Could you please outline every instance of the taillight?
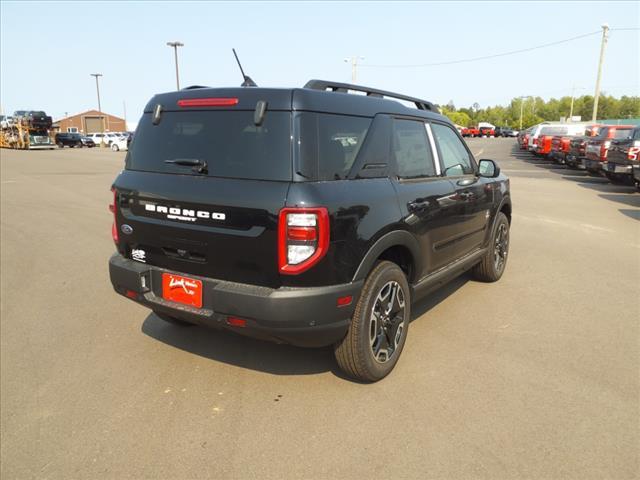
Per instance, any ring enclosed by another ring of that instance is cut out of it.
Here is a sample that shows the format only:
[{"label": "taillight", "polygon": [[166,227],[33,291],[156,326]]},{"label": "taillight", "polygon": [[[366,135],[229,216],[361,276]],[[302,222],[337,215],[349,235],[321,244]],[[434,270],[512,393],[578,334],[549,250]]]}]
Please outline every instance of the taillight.
[{"label": "taillight", "polygon": [[322,207],[314,208],[284,208],[279,212],[278,233],[278,246],[279,268],[281,274],[294,275],[304,272],[319,262],[328,251],[329,241],[329,216],[326,208]]},{"label": "taillight", "polygon": [[537,145],[538,143],[538,138],[533,138],[533,142],[532,143],[533,145]]},{"label": "taillight", "polygon": [[117,190],[112,187],[111,190],[113,193],[113,203],[109,205],[109,210],[113,213],[112,234],[113,241],[117,244],[119,241],[119,236],[117,227],[116,223],[117,211]]},{"label": "taillight", "polygon": [[640,147],[630,147],[627,153],[627,158],[630,160],[634,160],[634,161],[638,159],[638,155],[640,152]]},{"label": "taillight", "polygon": [[611,142],[608,140],[604,142],[603,142],[600,148],[600,159],[601,161],[605,160],[607,156],[607,152],[610,146]]},{"label": "taillight", "polygon": [[214,106],[233,106],[237,105],[239,101],[238,98],[221,97],[217,98],[200,98],[182,99],[178,100],[177,105],[181,107],[191,107]]}]

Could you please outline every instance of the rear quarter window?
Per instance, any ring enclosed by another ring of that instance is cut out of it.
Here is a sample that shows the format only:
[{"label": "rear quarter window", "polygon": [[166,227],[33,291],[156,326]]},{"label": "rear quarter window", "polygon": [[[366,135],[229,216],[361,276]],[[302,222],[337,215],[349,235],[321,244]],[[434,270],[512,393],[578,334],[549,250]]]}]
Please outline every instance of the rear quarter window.
[{"label": "rear quarter window", "polygon": [[337,180],[346,179],[363,144],[371,123],[371,118],[332,114],[302,112],[296,116],[297,144],[297,156],[298,172],[308,180],[317,181]]}]

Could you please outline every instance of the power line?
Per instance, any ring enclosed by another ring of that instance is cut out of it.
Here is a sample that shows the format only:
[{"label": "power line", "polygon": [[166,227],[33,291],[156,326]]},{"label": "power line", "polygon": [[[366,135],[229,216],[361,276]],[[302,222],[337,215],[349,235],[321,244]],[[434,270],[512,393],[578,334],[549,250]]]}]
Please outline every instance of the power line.
[{"label": "power line", "polygon": [[[449,65],[472,62],[490,59],[522,53],[566,43],[587,37],[601,34],[601,30],[596,31],[569,38],[549,43],[527,48],[516,50],[490,55],[465,59],[451,61],[428,63],[424,64],[386,65],[364,64],[358,66],[365,68],[413,68],[437,66]],[[610,31],[619,31],[640,30],[640,28],[618,28],[614,29],[610,29]]]}]

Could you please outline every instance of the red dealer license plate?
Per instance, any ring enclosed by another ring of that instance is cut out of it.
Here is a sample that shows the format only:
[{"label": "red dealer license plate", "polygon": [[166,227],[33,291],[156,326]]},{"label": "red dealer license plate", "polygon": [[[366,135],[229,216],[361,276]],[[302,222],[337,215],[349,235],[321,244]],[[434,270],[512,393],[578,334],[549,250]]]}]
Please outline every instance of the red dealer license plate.
[{"label": "red dealer license plate", "polygon": [[173,274],[163,273],[162,278],[162,295],[165,300],[171,301],[199,308],[202,307],[202,281]]}]

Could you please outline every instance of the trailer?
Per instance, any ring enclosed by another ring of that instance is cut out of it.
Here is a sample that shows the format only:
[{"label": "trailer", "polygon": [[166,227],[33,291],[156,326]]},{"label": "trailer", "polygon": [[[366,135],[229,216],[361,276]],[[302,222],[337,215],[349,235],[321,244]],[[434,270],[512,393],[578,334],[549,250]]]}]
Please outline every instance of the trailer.
[{"label": "trailer", "polygon": [[55,145],[50,136],[51,122],[51,117],[46,116],[43,112],[32,111],[23,113],[12,118],[3,120],[0,129],[0,148],[23,149],[35,150],[38,149],[54,149]]}]

